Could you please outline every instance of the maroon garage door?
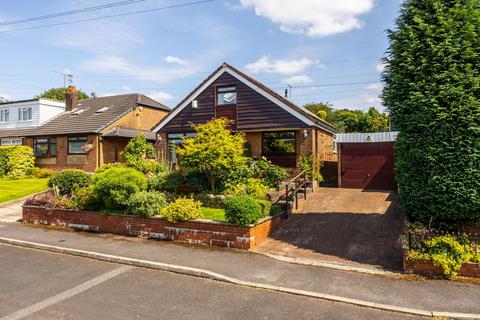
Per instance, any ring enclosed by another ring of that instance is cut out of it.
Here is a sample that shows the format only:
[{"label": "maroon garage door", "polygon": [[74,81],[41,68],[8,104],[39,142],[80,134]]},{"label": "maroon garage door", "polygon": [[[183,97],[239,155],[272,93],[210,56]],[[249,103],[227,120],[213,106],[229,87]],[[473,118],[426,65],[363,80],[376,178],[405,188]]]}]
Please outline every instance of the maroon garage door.
[{"label": "maroon garage door", "polygon": [[345,188],[375,189],[382,190],[390,190],[395,188],[394,163],[394,153],[393,142],[375,142],[373,143],[341,143],[341,186]]}]

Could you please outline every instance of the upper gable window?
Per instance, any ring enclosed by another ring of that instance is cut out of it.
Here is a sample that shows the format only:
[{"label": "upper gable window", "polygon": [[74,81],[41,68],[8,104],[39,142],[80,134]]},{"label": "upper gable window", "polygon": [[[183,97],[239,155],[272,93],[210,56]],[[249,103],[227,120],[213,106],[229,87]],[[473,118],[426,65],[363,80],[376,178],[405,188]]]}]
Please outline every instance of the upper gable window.
[{"label": "upper gable window", "polygon": [[218,88],[217,89],[217,105],[227,105],[236,104],[237,102],[237,97],[236,88],[234,87],[220,87]]}]

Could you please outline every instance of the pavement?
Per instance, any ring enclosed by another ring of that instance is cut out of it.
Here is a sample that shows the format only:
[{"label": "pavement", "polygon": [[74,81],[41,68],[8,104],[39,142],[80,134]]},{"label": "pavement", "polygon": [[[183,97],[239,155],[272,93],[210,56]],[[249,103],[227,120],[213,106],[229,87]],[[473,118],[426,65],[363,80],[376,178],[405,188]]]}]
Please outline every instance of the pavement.
[{"label": "pavement", "polygon": [[265,285],[269,285],[337,296],[349,299],[358,299],[372,303],[394,305],[398,307],[440,312],[480,314],[480,286],[472,283],[452,282],[440,280],[427,280],[400,276],[383,276],[311,266],[292,264],[275,260],[262,255],[244,251],[183,245],[170,242],[123,237],[104,234],[100,235],[82,232],[63,231],[50,228],[35,227],[13,223],[0,224],[0,237],[44,244],[69,249],[82,250],[124,257],[206,270],[244,281]]},{"label": "pavement", "polygon": [[275,257],[314,262],[332,262],[340,265],[398,271],[402,270],[402,247],[400,239],[404,225],[404,219],[394,192],[335,188],[317,188],[315,193],[309,194],[307,198],[302,204],[301,209],[287,219],[278,230],[253,251]]},{"label": "pavement", "polygon": [[421,319],[421,317],[383,311],[340,303],[257,289],[253,289],[221,282],[160,271],[116,264],[59,254],[16,247],[0,244],[0,315],[0,320],[34,319],[38,320],[55,319],[104,319],[108,320],[137,319],[266,319]]},{"label": "pavement", "polygon": [[25,199],[20,200],[6,203],[0,204],[0,222],[8,223],[11,222],[15,222],[20,219],[21,219],[22,209],[22,205]]}]

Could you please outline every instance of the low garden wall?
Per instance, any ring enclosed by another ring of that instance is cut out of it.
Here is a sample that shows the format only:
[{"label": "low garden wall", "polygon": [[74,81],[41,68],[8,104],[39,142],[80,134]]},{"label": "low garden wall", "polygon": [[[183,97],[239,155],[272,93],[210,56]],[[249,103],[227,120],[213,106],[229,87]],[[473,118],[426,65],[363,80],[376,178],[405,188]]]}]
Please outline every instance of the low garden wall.
[{"label": "low garden wall", "polygon": [[[424,275],[429,276],[442,276],[443,272],[442,268],[434,265],[433,262],[415,261],[408,261],[408,255],[409,251],[406,247],[403,250],[403,267],[405,273],[414,274]],[[467,277],[471,277],[480,278],[480,264],[468,262],[469,263],[463,263],[459,271],[458,272],[458,276]]]},{"label": "low garden wall", "polygon": [[167,240],[204,245],[226,247],[248,250],[254,248],[267,238],[282,222],[282,218],[278,216],[265,218],[259,221],[255,226],[245,227],[239,227],[226,222],[202,220],[195,220],[173,223],[157,217],[145,218],[135,216],[115,214],[106,215],[96,212],[92,212],[64,209],[57,209],[34,206],[23,206],[23,223],[29,223],[72,228],[79,230],[116,234],[128,236],[138,236],[162,240]]}]

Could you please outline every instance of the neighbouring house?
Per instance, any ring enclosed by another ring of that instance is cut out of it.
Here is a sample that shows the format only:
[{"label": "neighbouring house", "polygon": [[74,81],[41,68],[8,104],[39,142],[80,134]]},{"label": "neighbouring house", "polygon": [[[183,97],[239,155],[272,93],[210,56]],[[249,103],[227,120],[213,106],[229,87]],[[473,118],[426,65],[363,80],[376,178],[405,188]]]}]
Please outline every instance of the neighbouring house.
[{"label": "neighbouring house", "polygon": [[156,134],[150,130],[167,114],[170,109],[162,104],[142,94],[128,94],[87,99],[77,100],[75,87],[70,87],[66,97],[66,106],[65,111],[39,127],[26,129],[0,130],[0,138],[15,137],[22,140],[22,144],[31,146],[35,152],[37,166],[57,170],[73,168],[92,172],[99,166],[106,163],[119,162],[121,153],[130,139],[142,133],[153,144],[156,140]]},{"label": "neighbouring house", "polygon": [[225,117],[232,121],[231,130],[239,132],[244,132],[248,141],[248,148],[252,157],[264,156],[273,163],[288,168],[299,168],[299,157],[313,154],[323,160],[330,161],[336,161],[336,154],[334,136],[337,131],[333,126],[269,88],[237,69],[228,64],[224,63],[178,104],[153,130],[159,133],[158,149],[160,157],[172,163],[177,163],[176,148],[182,144],[182,137],[190,137],[195,135],[192,124],[198,125],[217,117]]},{"label": "neighbouring house", "polygon": [[[36,99],[4,102],[0,103],[0,131],[21,132],[23,130],[37,127],[43,124],[65,111],[65,102],[42,98]],[[11,145],[22,145],[21,133],[18,135],[6,136],[2,135],[0,139],[0,144],[4,146]]]},{"label": "neighbouring house", "polygon": [[364,189],[391,190],[395,189],[395,179],[394,162],[395,156],[394,145],[399,132],[378,132],[374,133],[345,133],[336,135],[336,141],[338,145],[339,158],[338,167],[338,183],[339,187],[347,188]]}]

